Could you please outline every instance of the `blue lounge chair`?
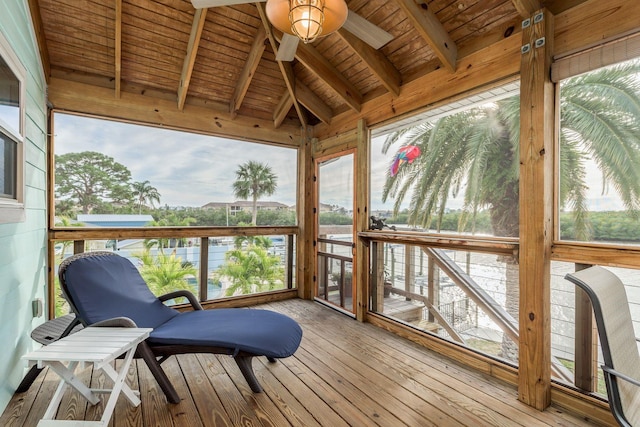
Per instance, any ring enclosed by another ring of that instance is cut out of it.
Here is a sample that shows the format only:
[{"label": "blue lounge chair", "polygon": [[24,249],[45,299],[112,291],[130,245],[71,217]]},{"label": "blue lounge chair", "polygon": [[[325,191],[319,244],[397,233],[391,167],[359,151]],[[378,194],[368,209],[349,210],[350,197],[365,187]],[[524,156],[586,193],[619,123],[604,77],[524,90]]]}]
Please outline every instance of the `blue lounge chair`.
[{"label": "blue lounge chair", "polygon": [[[149,338],[138,347],[137,355],[144,359],[170,403],[176,403],[180,401],[176,391],[160,365],[167,358],[172,355],[188,353],[212,353],[232,355],[253,392],[261,392],[262,388],[256,378],[251,363],[254,356],[265,356],[273,363],[276,359],[291,356],[298,348],[302,335],[301,327],[291,318],[269,310],[233,308],[204,310],[194,295],[187,291],[178,291],[159,297],[153,295],[137,269],[129,260],[111,252],[91,252],[72,256],[62,262],[58,273],[62,291],[71,308],[83,325],[137,327],[149,327],[154,329]],[[179,297],[186,297],[194,310],[181,312],[162,303]]]}]

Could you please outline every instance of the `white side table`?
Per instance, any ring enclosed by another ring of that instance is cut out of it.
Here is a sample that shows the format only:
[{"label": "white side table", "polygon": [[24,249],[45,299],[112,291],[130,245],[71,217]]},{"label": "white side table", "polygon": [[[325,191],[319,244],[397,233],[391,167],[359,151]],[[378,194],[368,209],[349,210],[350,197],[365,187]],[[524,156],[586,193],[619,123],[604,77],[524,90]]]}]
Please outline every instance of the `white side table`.
[{"label": "white side table", "polygon": [[[134,406],[140,405],[139,393],[130,389],[124,382],[131,362],[138,344],[147,338],[152,329],[147,328],[88,327],[25,355],[22,359],[29,360],[30,366],[36,364],[40,368],[48,366],[61,377],[61,381],[38,427],[54,426],[107,426],[115,407],[118,396],[122,392]],[[95,393],[110,393],[100,421],[86,421],[54,420],[59,404],[68,385],[80,392],[93,406],[100,401]],[[92,363],[95,369],[100,369],[115,382],[112,390],[92,389],[84,385],[73,373],[79,363],[83,368],[85,363]],[[124,354],[124,361],[119,373],[109,363]]]}]

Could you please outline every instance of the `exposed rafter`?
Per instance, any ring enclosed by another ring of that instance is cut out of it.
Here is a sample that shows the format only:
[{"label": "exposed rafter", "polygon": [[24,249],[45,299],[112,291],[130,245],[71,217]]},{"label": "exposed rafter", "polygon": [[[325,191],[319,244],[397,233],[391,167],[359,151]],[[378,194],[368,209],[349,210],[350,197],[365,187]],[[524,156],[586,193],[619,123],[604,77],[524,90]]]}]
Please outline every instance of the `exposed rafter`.
[{"label": "exposed rafter", "polygon": [[376,75],[389,92],[397,96],[399,95],[402,78],[400,73],[387,58],[379,51],[374,49],[363,41],[344,29],[340,29],[338,33],[341,37],[355,52],[365,63],[372,73]]},{"label": "exposed rafter", "polygon": [[419,6],[412,0],[394,0],[397,4],[406,15],[420,35],[427,41],[443,64],[452,72],[456,70],[457,50],[457,46],[446,31],[434,13],[428,9],[427,4],[423,3]]},{"label": "exposed rafter", "polygon": [[325,124],[329,124],[333,115],[331,108],[324,103],[321,98],[317,96],[314,92],[296,78],[296,95],[299,102]]},{"label": "exposed rafter", "polygon": [[[277,61],[280,70],[292,100],[295,109],[297,113],[302,126],[305,130],[307,128],[308,120],[305,112],[297,100],[296,95],[295,79],[292,68],[290,63],[287,62]],[[270,23],[266,15],[264,7],[261,3],[255,3],[264,27],[275,55],[277,56],[278,46]]]},{"label": "exposed rafter", "polygon": [[514,6],[522,18],[526,18],[532,16],[537,10],[541,9],[541,5],[539,0],[511,0]]},{"label": "exposed rafter", "polygon": [[46,82],[49,83],[51,71],[50,59],[45,35],[41,16],[40,12],[40,8],[38,0],[29,0],[29,8],[32,20],[34,26],[35,34],[39,50],[41,62],[44,70],[44,74]]},{"label": "exposed rafter", "polygon": [[207,9],[196,9],[194,15],[190,36],[184,61],[177,96],[178,109],[183,110],[186,99],[199,44],[206,19]]},{"label": "exposed rafter", "polygon": [[349,107],[358,112],[361,110],[362,96],[356,88],[325,58],[314,48],[310,44],[299,43],[295,58],[332,89]]},{"label": "exposed rafter", "polygon": [[115,87],[115,97],[120,99],[121,87],[122,53],[122,0],[115,0],[115,32],[114,36],[115,42]]},{"label": "exposed rafter", "polygon": [[232,118],[235,118],[250,85],[261,58],[266,47],[267,38],[266,31],[262,26],[259,28],[242,71],[237,82],[234,94],[230,104],[230,111]]},{"label": "exposed rafter", "polygon": [[292,99],[288,89],[284,91],[284,92],[279,102],[274,111],[273,117],[274,123],[274,127],[277,128],[282,124],[288,113],[293,106],[293,99]]}]

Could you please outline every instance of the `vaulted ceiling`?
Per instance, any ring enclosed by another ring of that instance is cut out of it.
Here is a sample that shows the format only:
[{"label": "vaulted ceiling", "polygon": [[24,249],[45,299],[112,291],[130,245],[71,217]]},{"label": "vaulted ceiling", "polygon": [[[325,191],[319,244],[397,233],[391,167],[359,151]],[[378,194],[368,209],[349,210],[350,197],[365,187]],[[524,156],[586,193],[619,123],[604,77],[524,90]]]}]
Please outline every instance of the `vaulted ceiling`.
[{"label": "vaulted ceiling", "polygon": [[583,1],[579,0],[347,0],[348,8],[394,37],[377,51],[343,28],[310,44],[299,43],[293,62],[276,61],[275,57],[282,35],[270,25],[264,13],[264,3],[251,3],[195,10],[190,0],[29,0],[46,77],[85,83],[113,90],[116,98],[127,92],[175,102],[179,111],[187,105],[195,105],[227,114],[230,120],[245,116],[272,122],[275,129],[284,124],[304,126],[330,122],[334,116],[348,110],[359,111],[363,102],[385,94],[400,96],[402,85],[442,67],[454,73],[458,56],[520,31],[521,20],[543,5],[556,14]]}]

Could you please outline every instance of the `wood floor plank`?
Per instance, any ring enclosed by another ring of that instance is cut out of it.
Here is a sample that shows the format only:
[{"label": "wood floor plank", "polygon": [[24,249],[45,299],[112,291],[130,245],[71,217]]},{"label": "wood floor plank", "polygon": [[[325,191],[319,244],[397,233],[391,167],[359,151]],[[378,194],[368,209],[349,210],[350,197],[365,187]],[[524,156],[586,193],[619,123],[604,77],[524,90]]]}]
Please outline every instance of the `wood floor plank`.
[{"label": "wood floor plank", "polygon": [[171,413],[174,427],[203,427],[202,421],[192,397],[176,357],[171,357],[162,364],[164,371],[180,397],[180,402],[176,404],[169,404],[168,407]]},{"label": "wood floor plank", "polygon": [[[142,412],[142,404],[134,407],[124,396],[120,395],[110,424],[111,424],[115,427],[119,425],[130,427],[144,427]],[[133,390],[139,392],[138,372],[135,361],[130,364],[126,378],[126,384]],[[119,373],[124,362],[121,358],[116,361],[116,367]]]},{"label": "wood floor plank", "polygon": [[4,412],[0,417],[0,426],[11,427],[18,427],[23,425],[34,404],[42,386],[47,370],[43,370],[31,385],[28,390],[22,393],[16,393],[6,407]]},{"label": "wood floor plank", "polygon": [[[217,356],[213,358],[204,358],[202,354],[198,356],[210,382],[217,391],[226,412],[234,426],[260,426],[260,422],[253,409],[247,405],[242,395],[231,379],[229,375],[217,358],[225,356]],[[238,370],[234,375],[242,376]]]},{"label": "wood floor plank", "polygon": [[[79,392],[70,387],[67,387],[57,412],[56,419],[61,420],[84,420],[86,414],[88,402]],[[75,371],[75,377],[85,385],[89,387],[93,370],[93,366],[86,365],[86,366],[83,370],[79,365]]]},{"label": "wood floor plank", "polygon": [[[232,374],[238,372],[239,368],[233,359],[229,357],[217,357],[224,368],[230,375],[236,386],[243,396],[245,400],[253,409],[256,416],[263,427],[285,427],[290,425],[288,421],[269,397],[264,393],[254,393],[249,386],[244,377],[240,377]],[[266,368],[258,363],[254,359],[254,371],[257,369]]]},{"label": "wood floor plank", "polygon": [[[182,399],[178,405],[168,404],[164,394],[142,360],[135,360],[125,379],[132,389],[140,390],[141,406],[134,407],[120,395],[109,427],[220,427],[251,426],[273,427],[424,426],[561,426],[572,427],[597,425],[554,407],[540,413],[518,401],[515,387],[473,370],[410,341],[370,324],[357,322],[316,302],[295,299],[265,304],[261,306],[288,315],[298,321],[304,330],[301,346],[293,356],[270,363],[263,357],[254,358],[254,371],[265,392],[258,394],[251,391],[232,358],[226,356],[205,354],[173,356],[162,365]],[[26,393],[15,395],[0,418],[0,426],[34,427],[43,415],[59,381],[55,373],[46,369]],[[68,391],[58,412],[63,418],[96,419],[102,414],[103,403],[89,408],[83,397]],[[85,383],[110,388],[110,381],[99,371],[88,369],[79,374]]]},{"label": "wood floor plank", "polygon": [[[186,380],[195,405],[202,419],[202,422],[205,427],[231,427],[232,425],[225,411],[224,406],[202,367],[196,355],[181,355],[178,361]],[[213,355],[202,355],[201,357],[205,359],[217,357]]]},{"label": "wood floor plank", "polygon": [[[279,407],[283,415],[288,421],[290,425],[297,427],[319,427],[320,425],[310,412],[304,403],[300,401],[300,396],[304,395],[304,392],[300,392],[295,384],[287,383],[286,385],[279,381],[273,374],[272,369],[279,369],[278,364],[286,363],[279,359],[275,364],[269,362],[262,358],[258,358],[255,362],[258,365],[263,364],[263,369],[256,370],[256,377],[260,382],[266,395]],[[287,366],[292,358],[289,357],[286,361]]]},{"label": "wood floor plank", "polygon": [[[313,334],[313,341],[326,345],[332,343],[351,355],[352,359],[346,362],[354,366],[364,366],[387,378],[376,383],[381,384],[397,383],[404,385],[406,391],[411,393],[413,397],[404,394],[402,400],[411,402],[417,399],[423,399],[435,407],[440,408],[448,414],[454,417],[461,424],[479,425],[488,422],[494,425],[513,425],[513,420],[491,411],[486,411],[486,406],[478,404],[474,406],[475,401],[456,399],[450,397],[459,395],[458,390],[450,396],[446,394],[452,388],[433,381],[434,377],[426,377],[414,368],[419,362],[415,359],[407,360],[403,362],[394,357],[390,357],[377,349],[374,341],[362,333],[360,324],[353,323],[356,328],[350,328],[351,322],[346,325],[341,322],[343,326],[340,334],[333,334],[331,342],[327,341],[322,335],[315,332],[320,325],[313,325],[307,332]],[[326,328],[336,327],[339,325],[325,317],[321,325]],[[424,383],[418,382],[419,376],[424,376]],[[413,403],[414,408],[421,405]],[[335,320],[340,323],[340,318]]]},{"label": "wood floor plank", "polygon": [[167,400],[164,394],[144,361],[140,359],[135,361],[137,368],[140,394],[143,401],[143,406],[142,410],[143,418],[143,424],[146,426],[160,426],[173,427],[172,417]]}]

